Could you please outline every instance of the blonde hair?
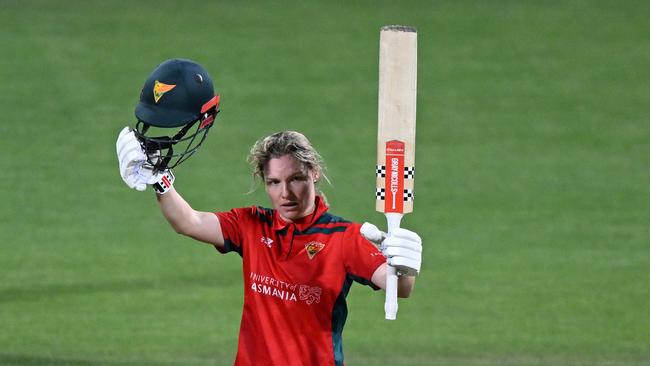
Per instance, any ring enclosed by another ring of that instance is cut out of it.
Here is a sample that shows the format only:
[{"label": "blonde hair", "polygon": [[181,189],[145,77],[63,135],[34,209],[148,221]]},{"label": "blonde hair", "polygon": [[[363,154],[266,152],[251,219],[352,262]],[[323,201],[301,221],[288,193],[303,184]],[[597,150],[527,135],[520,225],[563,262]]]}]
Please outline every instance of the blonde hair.
[{"label": "blonde hair", "polygon": [[[251,166],[253,179],[258,178],[264,181],[264,170],[271,159],[280,157],[288,154],[302,164],[308,171],[316,173],[317,177],[321,177],[330,184],[330,182],[324,172],[325,171],[324,162],[319,153],[313,147],[308,139],[301,133],[294,131],[282,131],[263,138],[257,141],[252,147],[248,157],[248,161]],[[325,198],[321,191],[317,187],[317,193]]]}]

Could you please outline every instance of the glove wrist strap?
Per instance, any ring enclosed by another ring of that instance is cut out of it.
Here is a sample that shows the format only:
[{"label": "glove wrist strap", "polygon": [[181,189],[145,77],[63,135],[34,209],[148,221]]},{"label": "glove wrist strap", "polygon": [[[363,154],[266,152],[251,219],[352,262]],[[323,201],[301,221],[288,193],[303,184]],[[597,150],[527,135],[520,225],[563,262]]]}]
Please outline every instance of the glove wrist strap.
[{"label": "glove wrist strap", "polygon": [[157,182],[155,182],[152,186],[155,192],[159,194],[164,194],[170,190],[173,185],[175,178],[171,170],[165,170],[160,176]]}]

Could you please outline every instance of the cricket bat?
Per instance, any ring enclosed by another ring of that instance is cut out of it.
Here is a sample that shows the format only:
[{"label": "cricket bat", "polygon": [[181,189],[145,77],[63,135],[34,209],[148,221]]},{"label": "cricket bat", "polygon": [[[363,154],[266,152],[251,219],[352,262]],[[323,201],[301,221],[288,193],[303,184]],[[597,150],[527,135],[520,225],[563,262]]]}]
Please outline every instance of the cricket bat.
[{"label": "cricket bat", "polygon": [[[416,110],[417,78],[417,31],[413,27],[394,25],[381,27],[380,36],[378,110],[378,127],[376,197],[376,210],[385,214],[388,225],[388,236],[395,229],[400,227],[400,223],[404,214],[413,212],[413,198],[415,162]],[[397,280],[396,269],[389,264],[387,274],[386,286],[385,315],[386,319],[395,320],[397,313]]]}]

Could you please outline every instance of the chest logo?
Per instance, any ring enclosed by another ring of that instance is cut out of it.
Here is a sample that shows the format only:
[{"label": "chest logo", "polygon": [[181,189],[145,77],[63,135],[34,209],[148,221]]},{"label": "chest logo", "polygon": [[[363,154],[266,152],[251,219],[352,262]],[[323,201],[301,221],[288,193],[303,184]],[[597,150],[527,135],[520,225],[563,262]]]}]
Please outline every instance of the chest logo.
[{"label": "chest logo", "polygon": [[262,236],[264,237],[261,237],[261,243],[265,245],[270,248],[273,242],[273,240],[271,238]]},{"label": "chest logo", "polygon": [[311,259],[325,247],[325,244],[319,242],[313,241],[308,243],[305,246],[309,259]]}]

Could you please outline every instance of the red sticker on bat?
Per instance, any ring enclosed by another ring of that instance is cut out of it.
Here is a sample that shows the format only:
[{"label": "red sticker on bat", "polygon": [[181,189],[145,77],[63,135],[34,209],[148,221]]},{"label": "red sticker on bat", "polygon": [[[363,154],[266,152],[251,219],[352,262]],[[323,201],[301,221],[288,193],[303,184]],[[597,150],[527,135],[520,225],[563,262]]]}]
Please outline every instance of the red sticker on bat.
[{"label": "red sticker on bat", "polygon": [[395,140],[386,142],[386,166],[385,189],[385,208],[384,212],[403,213],[404,172],[404,167],[405,145],[402,141]]}]

